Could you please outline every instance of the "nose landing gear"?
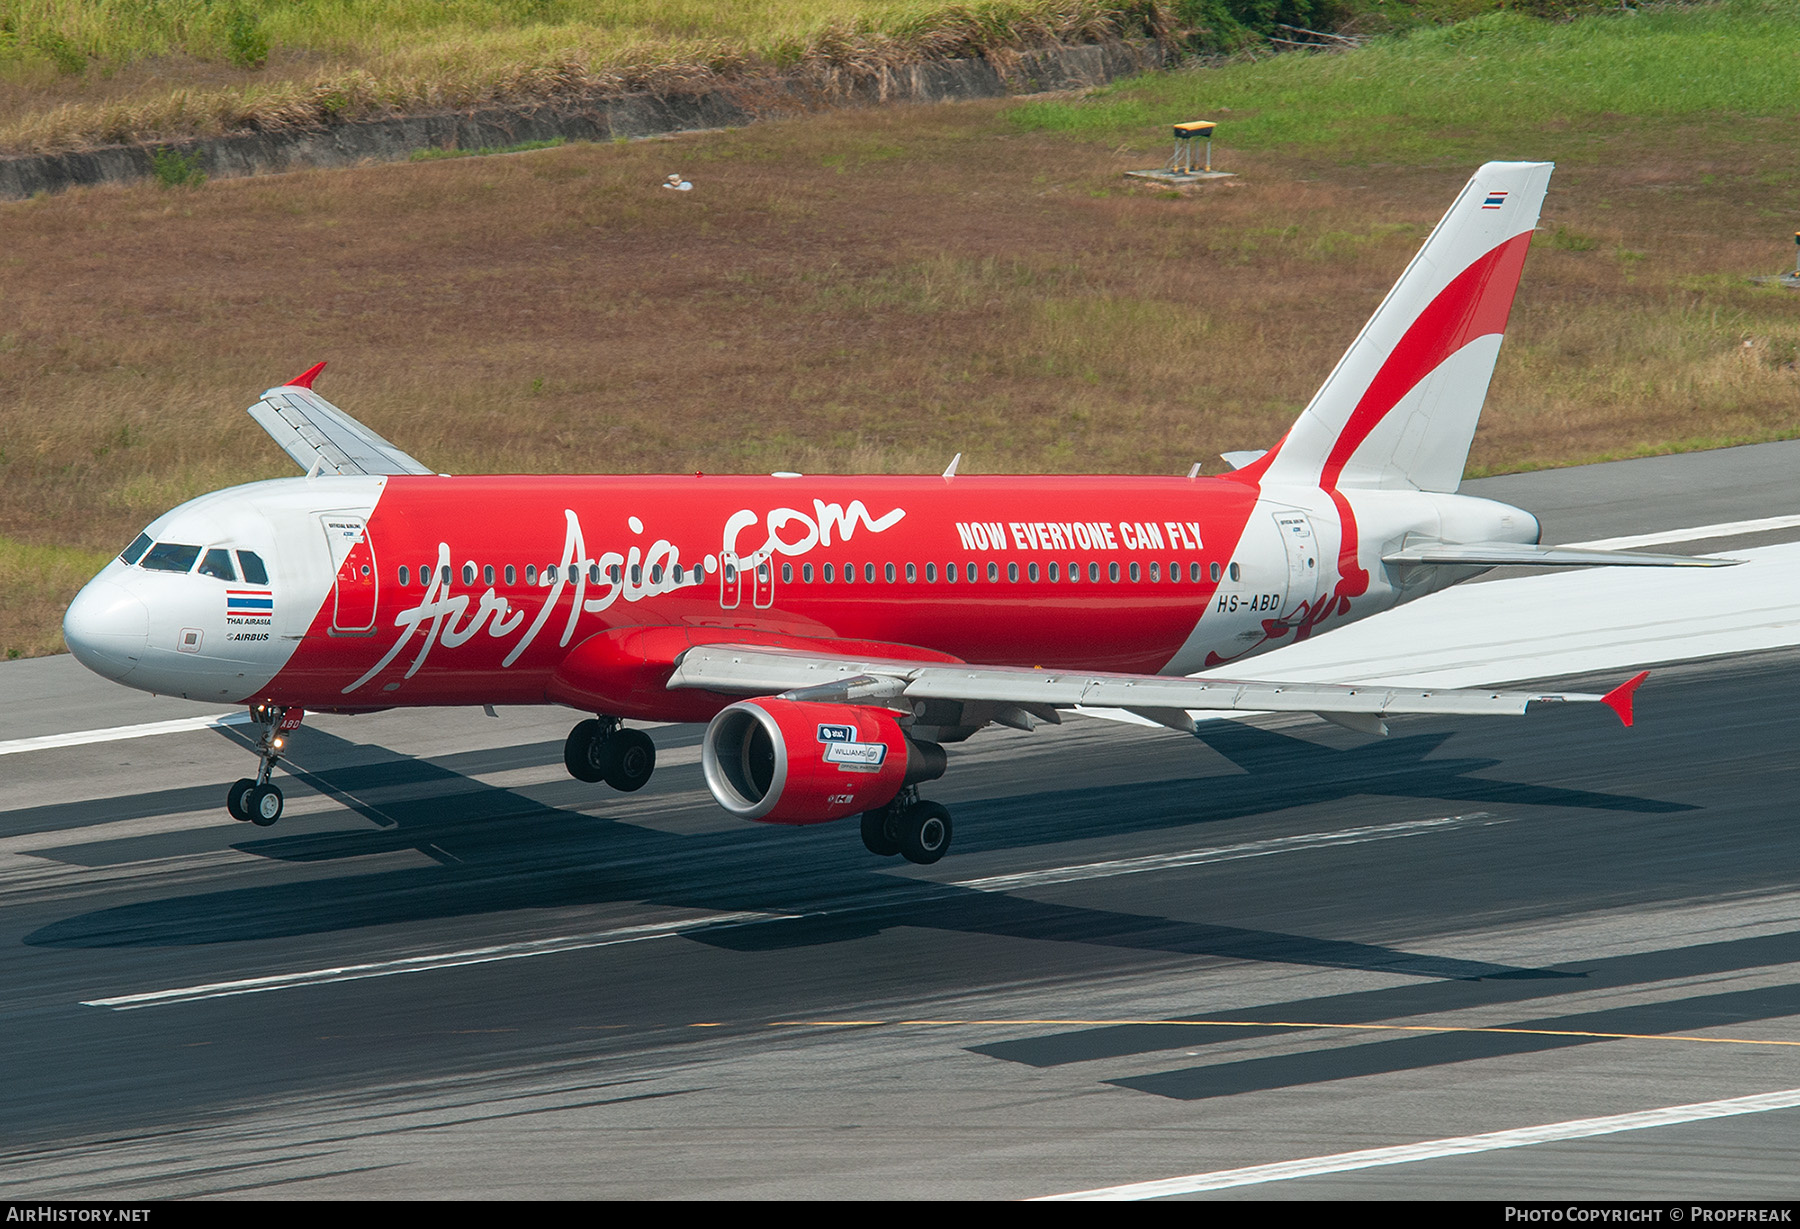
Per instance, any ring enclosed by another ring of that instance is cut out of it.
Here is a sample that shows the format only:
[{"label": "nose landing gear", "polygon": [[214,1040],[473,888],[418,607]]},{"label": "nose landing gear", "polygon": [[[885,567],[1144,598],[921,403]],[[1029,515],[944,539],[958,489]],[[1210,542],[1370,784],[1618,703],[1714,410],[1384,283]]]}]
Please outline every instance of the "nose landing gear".
[{"label": "nose landing gear", "polygon": [[655,765],[655,745],[643,731],[622,728],[617,718],[602,716],[578,723],[571,731],[565,743],[564,756],[566,769],[576,779],[591,783],[603,781],[622,792],[632,792],[642,788],[651,778]]},{"label": "nose landing gear", "polygon": [[284,798],[281,790],[268,780],[285,744],[284,734],[299,724],[299,711],[280,706],[258,705],[251,709],[252,719],[264,728],[257,749],[261,762],[256,778],[240,778],[228,789],[226,807],[233,818],[265,827],[275,824],[283,812]]}]

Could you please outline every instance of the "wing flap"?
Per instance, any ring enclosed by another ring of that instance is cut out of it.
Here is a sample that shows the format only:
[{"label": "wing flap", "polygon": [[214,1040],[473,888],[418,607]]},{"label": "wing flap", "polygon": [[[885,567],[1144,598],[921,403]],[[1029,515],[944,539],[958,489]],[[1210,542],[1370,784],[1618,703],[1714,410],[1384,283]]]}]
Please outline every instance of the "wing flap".
[{"label": "wing flap", "polygon": [[270,389],[247,411],[306,472],[342,475],[428,475],[434,472],[305,386],[296,383]]},{"label": "wing flap", "polygon": [[904,698],[1066,708],[1113,708],[1167,715],[1175,711],[1275,711],[1343,714],[1376,719],[1402,714],[1520,715],[1533,703],[1606,701],[1600,694],[1458,689],[1421,689],[1386,686],[1270,682],[1051,671],[1024,668],[923,664],[918,662],[823,657],[806,653],[708,645],[684,652],[667,685],[671,688],[698,688],[729,693],[774,694],[841,680],[868,677],[902,680]]},{"label": "wing flap", "polygon": [[1470,565],[1487,567],[1509,565],[1566,567],[1611,565],[1616,566],[1707,567],[1733,566],[1742,561],[1633,551],[1544,546],[1498,542],[1461,544],[1445,543],[1412,544],[1383,556],[1383,562],[1394,565]]}]

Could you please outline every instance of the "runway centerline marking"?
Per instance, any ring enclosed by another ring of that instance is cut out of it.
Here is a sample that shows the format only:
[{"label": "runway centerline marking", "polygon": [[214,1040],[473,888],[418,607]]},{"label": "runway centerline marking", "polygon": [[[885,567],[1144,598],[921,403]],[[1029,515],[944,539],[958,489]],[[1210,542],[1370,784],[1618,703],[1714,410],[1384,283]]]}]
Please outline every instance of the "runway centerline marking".
[{"label": "runway centerline marking", "polygon": [[1040,1201],[1116,1201],[1149,1199],[1262,1184],[1454,1156],[1472,1155],[1486,1152],[1800,1107],[1800,1088],[1769,1093],[1650,1110],[1364,1150],[1040,1197]]},{"label": "runway centerline marking", "polygon": [[1599,1040],[1636,1040],[1749,1046],[1800,1047],[1798,1040],[1651,1034],[1495,1026],[1405,1025],[1386,1023],[1338,1023],[1291,1021],[1121,1018],[1109,1019],[997,1019],[791,1020],[769,1021],[765,1028],[909,1026],[920,1027],[1109,1027],[1138,1026],[1299,1030],[1338,1030],[1411,1033],[1467,1033],[1587,1038]]},{"label": "runway centerline marking", "polygon": [[1698,526],[1565,544],[1569,548],[1626,550],[1639,547],[1747,535],[1775,530],[1800,527],[1800,515],[1784,515]]},{"label": "runway centerline marking", "polygon": [[[218,982],[80,1001],[86,1006],[128,1010],[483,964],[676,936],[697,929],[840,915],[866,909],[890,909],[896,902],[886,897],[874,902],[855,901],[793,913],[741,911],[670,922],[420,956]],[[1015,888],[1077,881],[1416,836],[1508,821],[1484,812],[1307,834],[1137,858],[1047,868],[1036,871],[946,883],[923,880],[907,880],[925,899],[937,899],[961,889],[998,893]]]},{"label": "runway centerline marking", "polygon": [[525,942],[468,949],[453,952],[212,983],[82,1001],[82,1005],[117,1010],[128,1010],[430,971],[520,959],[674,937],[694,930],[784,919],[790,915],[742,911]]},{"label": "runway centerline marking", "polygon": [[1173,853],[1086,863],[956,881],[948,885],[978,891],[993,892],[1149,872],[1339,846],[1419,836],[1476,824],[1485,825],[1509,822],[1484,811],[1466,814],[1275,838]]},{"label": "runway centerline marking", "polygon": [[0,742],[0,755],[12,754],[177,733],[224,727],[250,723],[252,719],[248,712],[235,712],[81,731],[16,739]]}]

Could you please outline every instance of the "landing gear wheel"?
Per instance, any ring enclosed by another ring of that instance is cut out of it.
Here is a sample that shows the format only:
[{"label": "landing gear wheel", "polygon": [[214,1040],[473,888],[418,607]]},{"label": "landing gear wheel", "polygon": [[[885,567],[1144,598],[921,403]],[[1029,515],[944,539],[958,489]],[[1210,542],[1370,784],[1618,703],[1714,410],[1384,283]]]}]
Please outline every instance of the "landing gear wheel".
[{"label": "landing gear wheel", "polygon": [[891,857],[901,852],[901,846],[893,831],[892,819],[893,813],[891,808],[884,808],[863,813],[861,817],[862,840],[869,852],[882,857]]},{"label": "landing gear wheel", "polygon": [[656,754],[654,742],[640,730],[618,729],[606,740],[604,757],[606,762],[604,778],[609,785],[623,792],[634,792],[648,783],[654,771]]},{"label": "landing gear wheel", "polygon": [[600,720],[588,719],[574,726],[565,742],[564,753],[565,766],[570,775],[583,782],[596,783],[605,779],[606,764],[604,758],[608,732]]},{"label": "landing gear wheel", "polygon": [[950,813],[938,803],[920,802],[908,808],[897,817],[892,829],[898,841],[898,850],[908,861],[922,865],[929,865],[939,860],[948,849],[953,834]]},{"label": "landing gear wheel", "polygon": [[254,786],[244,797],[243,803],[250,821],[258,826],[266,827],[274,824],[282,814],[284,802],[281,790],[277,786],[265,784],[261,786]]},{"label": "landing gear wheel", "polygon": [[234,819],[241,821],[249,821],[251,817],[245,803],[248,793],[256,787],[256,781],[252,778],[241,778],[230,787],[227,794],[226,804],[228,812]]}]

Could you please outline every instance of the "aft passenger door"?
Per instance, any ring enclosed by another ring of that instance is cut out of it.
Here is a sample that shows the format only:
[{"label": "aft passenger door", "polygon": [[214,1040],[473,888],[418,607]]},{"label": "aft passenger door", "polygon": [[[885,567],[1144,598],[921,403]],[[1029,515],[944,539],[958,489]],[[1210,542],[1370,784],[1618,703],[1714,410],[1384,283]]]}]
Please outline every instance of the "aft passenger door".
[{"label": "aft passenger door", "polygon": [[1316,599],[1320,575],[1317,540],[1310,520],[1304,512],[1282,511],[1273,515],[1280,530],[1287,563],[1287,586],[1281,609],[1282,620],[1293,620]]},{"label": "aft passenger door", "polygon": [[330,551],[335,574],[331,633],[347,635],[372,634],[375,628],[378,593],[378,570],[364,519],[353,514],[326,514],[320,519]]}]

